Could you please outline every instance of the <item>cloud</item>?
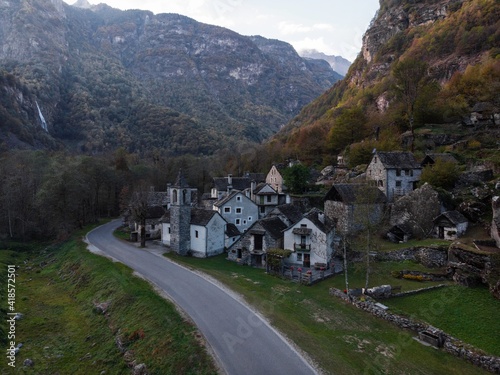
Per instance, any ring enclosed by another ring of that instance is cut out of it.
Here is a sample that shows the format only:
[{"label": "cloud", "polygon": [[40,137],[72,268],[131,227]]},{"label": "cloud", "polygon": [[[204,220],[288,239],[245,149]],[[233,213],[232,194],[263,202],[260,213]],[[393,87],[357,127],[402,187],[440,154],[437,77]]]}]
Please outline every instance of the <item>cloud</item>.
[{"label": "cloud", "polygon": [[278,24],[279,31],[284,35],[288,35],[304,33],[310,32],[312,29],[312,27],[305,26],[301,24],[290,23],[285,21],[283,21]]}]

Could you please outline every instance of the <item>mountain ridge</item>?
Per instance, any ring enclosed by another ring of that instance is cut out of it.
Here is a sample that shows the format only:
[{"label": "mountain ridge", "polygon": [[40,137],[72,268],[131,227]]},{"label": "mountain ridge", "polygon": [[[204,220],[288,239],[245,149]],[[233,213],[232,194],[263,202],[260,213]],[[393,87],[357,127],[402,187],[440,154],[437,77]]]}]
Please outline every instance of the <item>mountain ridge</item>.
[{"label": "mountain ridge", "polygon": [[[340,78],[325,62],[303,60],[289,44],[260,37],[245,37],[225,28],[204,24],[184,16],[172,14],[159,14],[138,10],[121,11],[102,4],[91,6],[84,1],[77,3],[80,7],[66,5],[60,0],[27,0],[21,4],[3,3],[0,7],[0,40],[2,44],[0,63],[4,70],[23,82],[39,103],[55,142],[68,145],[71,150],[96,153],[122,146],[131,152],[141,152],[150,148],[158,148],[169,154],[210,154],[223,147],[238,143],[258,143],[275,133],[306,104],[315,98]],[[24,119],[23,127],[33,129],[34,124]],[[2,134],[3,140],[17,133]],[[4,149],[11,147],[6,142]]]},{"label": "mountain ridge", "polygon": [[[367,154],[374,147],[400,149],[408,146],[400,139],[407,132],[422,127],[427,123],[457,123],[456,132],[462,131],[459,126],[470,114],[477,103],[486,102],[498,109],[500,105],[498,96],[500,61],[498,53],[500,49],[500,7],[496,1],[429,0],[421,2],[413,2],[401,0],[381,0],[381,7],[364,36],[362,50],[351,66],[346,77],[309,104],[276,135],[269,142],[270,148],[281,148],[286,158],[291,155],[310,163],[324,164],[336,162],[332,156],[341,153],[349,153],[353,145]],[[404,62],[425,67],[424,79],[414,83],[420,87],[418,94],[411,103],[416,109],[410,114],[398,86],[396,67],[405,66]],[[378,141],[377,134],[383,134]]]}]

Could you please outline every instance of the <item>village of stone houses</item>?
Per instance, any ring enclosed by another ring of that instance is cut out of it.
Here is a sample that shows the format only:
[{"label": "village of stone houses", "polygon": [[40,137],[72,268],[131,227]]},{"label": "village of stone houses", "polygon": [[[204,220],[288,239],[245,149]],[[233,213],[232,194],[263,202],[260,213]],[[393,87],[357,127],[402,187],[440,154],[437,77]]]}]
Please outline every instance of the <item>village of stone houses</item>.
[{"label": "village of stone houses", "polygon": [[[316,185],[322,186],[326,194],[296,195],[288,193],[282,172],[300,165],[300,161],[295,160],[273,165],[267,174],[246,173],[242,176],[225,176],[213,178],[212,191],[204,193],[189,187],[180,169],[176,182],[172,181],[165,192],[150,191],[146,193],[148,210],[143,223],[132,221],[130,210],[125,218],[132,240],[159,245],[180,255],[204,258],[224,254],[228,261],[251,267],[262,268],[265,272],[306,284],[316,283],[327,277],[342,277],[348,262],[378,262],[386,260],[411,260],[419,262],[430,268],[447,268],[447,274],[410,272],[398,276],[423,280],[447,279],[466,286],[488,283],[490,268],[490,256],[500,251],[500,182],[493,181],[493,172],[484,165],[474,166],[460,175],[451,194],[469,193],[477,199],[460,207],[450,208],[448,202],[428,183],[420,184],[422,169],[440,162],[454,167],[458,162],[450,153],[429,154],[422,160],[417,160],[411,152],[379,152],[374,149],[371,161],[364,171],[348,170],[340,156],[337,165],[328,167],[320,172],[308,171]],[[373,287],[367,283],[366,288],[349,290],[347,284],[340,296],[352,300],[359,295],[383,298],[402,292],[396,286],[386,285]],[[443,338],[429,331],[422,338],[441,346]],[[379,251],[382,243],[401,244],[400,250],[387,252]],[[409,240],[436,239],[436,244],[428,241],[423,245],[404,246]],[[493,214],[489,222],[483,221],[483,215],[488,209],[486,201],[491,205]],[[490,234],[490,238],[474,239],[475,234],[481,230]],[[492,293],[500,297],[500,283],[489,286]],[[377,310],[385,311],[386,307],[377,301]]]}]

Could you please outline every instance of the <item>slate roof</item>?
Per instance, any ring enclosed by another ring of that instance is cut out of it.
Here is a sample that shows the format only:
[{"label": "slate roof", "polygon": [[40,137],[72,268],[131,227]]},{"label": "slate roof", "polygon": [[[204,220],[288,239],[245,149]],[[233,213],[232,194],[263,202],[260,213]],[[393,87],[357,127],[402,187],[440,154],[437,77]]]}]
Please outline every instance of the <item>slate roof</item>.
[{"label": "slate roof", "polygon": [[242,194],[243,197],[245,195],[239,191],[233,191],[228,195],[214,203],[214,205],[218,207],[222,206],[228,202],[234,197],[239,194]]},{"label": "slate roof", "polygon": [[455,210],[451,211],[448,211],[443,213],[434,219],[435,223],[443,219],[443,218],[447,220],[452,224],[455,225],[468,222],[468,220],[459,212]]},{"label": "slate roof", "polygon": [[[191,208],[191,219],[190,224],[194,225],[205,226],[208,224],[214,215],[218,214],[217,211],[212,210],[208,210],[196,208]],[[170,223],[170,210],[168,210],[161,219],[161,222],[166,223]]]},{"label": "slate roof", "polygon": [[251,180],[249,181],[254,181],[257,183],[265,182],[266,177],[265,174],[261,173],[254,173],[246,172],[244,176],[242,176]]},{"label": "slate roof", "polygon": [[303,218],[303,214],[301,210],[298,206],[291,204],[284,204],[286,205],[281,205],[276,207],[273,211],[272,215],[275,215],[275,210],[279,210],[279,212],[287,218],[290,222],[290,223],[294,224]]},{"label": "slate roof", "polygon": [[425,166],[429,164],[433,164],[437,161],[439,160],[445,162],[458,163],[458,162],[455,157],[451,154],[447,153],[430,153],[432,154],[427,154],[421,163],[422,166]]},{"label": "slate roof", "polygon": [[283,236],[283,232],[287,227],[287,225],[278,217],[267,217],[265,218],[258,221],[258,222],[266,232],[268,232],[273,238],[277,239]]},{"label": "slate roof", "polygon": [[[259,183],[256,187],[254,191],[254,194],[263,195],[274,195],[278,194],[270,184],[264,183]],[[261,194],[261,190],[262,190],[267,186],[269,186],[272,190],[272,192],[262,192]]]},{"label": "slate roof", "polygon": [[151,206],[147,208],[146,220],[147,219],[158,219],[162,218],[165,213],[165,209],[163,207],[159,206]]},{"label": "slate roof", "polygon": [[[327,217],[323,212],[316,208],[314,208],[303,216],[306,218],[310,220],[316,227],[322,231],[322,232],[327,233],[334,229],[336,225],[336,223]],[[320,214],[323,218],[321,221],[320,216]]]},{"label": "slate roof", "polygon": [[386,169],[420,169],[421,167],[419,163],[415,160],[414,155],[410,152],[377,152],[376,154]]},{"label": "slate roof", "polygon": [[150,192],[149,191],[147,201],[148,199],[148,205],[153,206],[168,206],[169,200],[169,196],[168,192]]},{"label": "slate roof", "polygon": [[238,229],[235,224],[232,223],[228,223],[226,227],[226,232],[225,232],[228,237],[235,237],[241,235],[241,233]]},{"label": "slate roof", "polygon": [[339,201],[348,204],[359,202],[360,203],[367,199],[369,202],[374,204],[385,203],[387,199],[383,192],[381,190],[374,186],[366,184],[333,184],[329,191],[325,196],[324,201],[330,200],[333,201]]},{"label": "slate roof", "polygon": [[232,186],[232,189],[242,191],[248,188],[251,188],[252,179],[245,177],[231,177],[231,184],[229,184],[229,177],[213,177],[213,186],[219,191],[227,191],[228,186]]}]

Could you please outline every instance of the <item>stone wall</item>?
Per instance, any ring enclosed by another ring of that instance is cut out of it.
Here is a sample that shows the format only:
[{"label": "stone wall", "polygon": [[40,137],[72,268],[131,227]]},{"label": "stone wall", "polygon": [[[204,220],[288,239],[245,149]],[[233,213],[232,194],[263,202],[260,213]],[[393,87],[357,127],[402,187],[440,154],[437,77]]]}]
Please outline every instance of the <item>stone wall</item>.
[{"label": "stone wall", "polygon": [[448,249],[444,246],[430,246],[428,247],[414,247],[406,248],[390,252],[381,252],[377,253],[376,258],[377,261],[403,261],[408,260],[420,263],[429,268],[437,268],[446,266],[448,261]]},{"label": "stone wall", "polygon": [[428,331],[437,332],[443,343],[442,350],[458,357],[466,360],[475,365],[495,374],[500,374],[500,358],[488,355],[480,350],[469,345],[444,332],[439,330],[424,322],[420,322],[401,316],[380,308],[373,301],[367,300],[363,301],[355,297],[351,296],[336,288],[330,288],[330,295],[340,298],[369,313],[392,323],[401,328],[407,329],[417,333]]}]

